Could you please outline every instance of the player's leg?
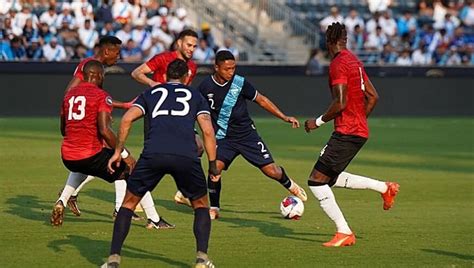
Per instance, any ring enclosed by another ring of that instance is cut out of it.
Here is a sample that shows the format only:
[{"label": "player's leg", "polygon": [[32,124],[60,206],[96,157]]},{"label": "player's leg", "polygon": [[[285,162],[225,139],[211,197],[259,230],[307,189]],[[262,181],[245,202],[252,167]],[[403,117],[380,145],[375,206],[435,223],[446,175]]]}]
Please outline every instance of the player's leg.
[{"label": "player's leg", "polygon": [[353,174],[346,172],[342,172],[337,178],[334,186],[339,187],[351,189],[369,189],[380,193],[384,202],[383,205],[384,211],[389,209],[394,205],[395,198],[399,191],[399,184],[394,182],[385,182],[362,176]]},{"label": "player's leg", "polygon": [[[121,180],[118,180],[114,181],[115,191],[115,208],[112,217],[115,219],[124,199],[126,191],[127,185],[125,180],[119,179]],[[134,214],[131,219],[138,221],[138,220],[142,220],[144,218],[134,213]]]},{"label": "player's leg", "polygon": [[167,222],[164,218],[159,215],[155,207],[155,205],[152,197],[150,192],[148,191],[143,197],[140,201],[140,203],[147,217],[147,221],[146,228],[149,229],[174,229],[176,226],[173,224]]},{"label": "player's leg", "polygon": [[175,158],[180,165],[175,165],[171,173],[179,190],[190,199],[194,210],[194,216],[193,231],[195,236],[197,248],[196,249],[197,254],[195,267],[213,267],[212,263],[208,258],[207,254],[211,227],[211,221],[206,186],[206,179],[199,160],[183,157],[175,156]]},{"label": "player's leg", "polygon": [[303,201],[307,201],[307,195],[304,189],[298,185],[295,181],[288,177],[283,167],[279,166],[278,167],[275,163],[271,163],[264,166],[259,169],[268,177],[277,181],[291,193],[299,198]]},{"label": "player's leg", "polygon": [[50,221],[53,226],[61,226],[63,222],[64,215],[64,211],[65,205],[69,203],[69,200],[72,194],[79,185],[86,179],[87,175],[81,173],[75,172],[70,172],[65,186],[61,193],[60,197],[56,202],[51,215]]},{"label": "player's leg", "polygon": [[76,188],[74,192],[70,197],[68,201],[68,206],[71,211],[77,216],[81,216],[81,212],[78,206],[78,195],[81,190],[84,186],[85,185],[94,179],[94,177],[92,176],[87,176],[87,178]]}]

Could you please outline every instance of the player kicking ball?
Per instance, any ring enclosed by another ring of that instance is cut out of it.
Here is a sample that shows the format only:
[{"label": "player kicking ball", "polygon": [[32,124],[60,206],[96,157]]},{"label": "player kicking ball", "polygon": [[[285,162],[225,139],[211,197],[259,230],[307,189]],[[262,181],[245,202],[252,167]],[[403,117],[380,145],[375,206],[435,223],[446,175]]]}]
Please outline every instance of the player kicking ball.
[{"label": "player kicking ball", "polygon": [[399,190],[399,184],[391,182],[384,182],[361,176],[352,174],[344,171],[349,164],[368,139],[369,133],[367,118],[376,105],[378,98],[377,92],[367,75],[362,64],[346,47],[347,33],[344,24],[334,23],[326,30],[326,42],[329,53],[332,58],[329,68],[329,83],[332,95],[332,101],[327,111],[316,119],[308,119],[305,123],[305,129],[308,133],[320,127],[327,122],[333,120],[335,130],[328,142],[320,152],[320,156],[311,173],[308,182],[310,190],[318,200],[322,209],[336,225],[337,231],[334,238],[322,245],[328,247],[337,247],[354,245],[356,241],[355,235],[349,227],[330,187],[332,186],[353,189],[368,189],[380,192],[383,200],[383,209],[388,210],[393,206],[395,198]]}]

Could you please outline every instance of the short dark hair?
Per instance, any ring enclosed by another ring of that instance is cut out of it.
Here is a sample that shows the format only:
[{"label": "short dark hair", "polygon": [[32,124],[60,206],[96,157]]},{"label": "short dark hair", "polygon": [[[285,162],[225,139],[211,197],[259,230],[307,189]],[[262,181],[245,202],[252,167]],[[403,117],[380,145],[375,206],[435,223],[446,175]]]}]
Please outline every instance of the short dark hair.
[{"label": "short dark hair", "polygon": [[187,36],[189,36],[193,37],[198,38],[198,35],[194,30],[190,29],[186,29],[182,31],[179,34],[177,39],[182,39]]},{"label": "short dark hair", "polygon": [[235,57],[234,56],[229,50],[222,50],[218,52],[217,53],[215,57],[215,63],[216,65],[227,60],[231,60],[235,61]]},{"label": "short dark hair", "polygon": [[175,59],[175,60],[168,64],[167,69],[166,76],[167,74],[167,79],[179,79],[186,75],[188,72],[188,66],[186,62],[180,59]]},{"label": "short dark hair", "polygon": [[104,36],[100,38],[99,42],[99,46],[102,47],[106,45],[121,45],[122,43],[122,41],[118,38],[114,36]]},{"label": "short dark hair", "polygon": [[339,41],[347,41],[347,32],[344,24],[337,22],[335,22],[328,26],[326,33],[326,38],[327,42],[331,44],[336,44],[338,40]]},{"label": "short dark hair", "polygon": [[83,68],[84,77],[87,78],[91,69],[98,68],[98,69],[103,71],[104,69],[103,64],[100,62],[96,60],[91,60],[86,63],[85,64]]}]

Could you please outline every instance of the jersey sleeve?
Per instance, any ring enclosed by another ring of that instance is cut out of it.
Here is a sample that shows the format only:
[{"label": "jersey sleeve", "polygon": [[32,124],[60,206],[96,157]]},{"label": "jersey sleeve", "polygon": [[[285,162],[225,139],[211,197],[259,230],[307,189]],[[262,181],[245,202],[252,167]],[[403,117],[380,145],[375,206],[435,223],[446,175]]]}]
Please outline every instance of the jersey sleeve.
[{"label": "jersey sleeve", "polygon": [[112,103],[112,99],[110,95],[104,93],[99,99],[98,112],[104,112],[111,113],[113,109]]},{"label": "jersey sleeve", "polygon": [[210,114],[210,109],[208,103],[204,97],[198,91],[195,93],[199,93],[197,94],[198,102],[198,106],[196,115],[205,114]]},{"label": "jersey sleeve", "polygon": [[331,87],[337,84],[347,84],[348,80],[346,69],[341,65],[336,63],[335,64],[331,64],[329,70],[329,74],[331,83]]},{"label": "jersey sleeve", "polygon": [[82,81],[84,80],[83,73],[83,64],[79,64],[76,68],[74,72],[73,77],[80,79]]},{"label": "jersey sleeve", "polygon": [[197,71],[197,67],[195,63],[193,62],[191,66],[190,67],[191,73],[188,79],[188,83],[186,84],[191,85],[192,82],[196,75]]},{"label": "jersey sleeve", "polygon": [[244,80],[242,91],[242,95],[245,96],[243,97],[249,100],[254,101],[257,96],[258,92],[257,91],[253,86],[253,85],[246,80]]},{"label": "jersey sleeve", "polygon": [[162,64],[162,60],[160,56],[161,55],[154,55],[150,60],[146,62],[146,64],[152,71],[156,71],[159,67],[160,64]]},{"label": "jersey sleeve", "polygon": [[133,104],[133,106],[134,106],[142,110],[142,112],[145,116],[147,108],[147,107],[144,96],[144,93],[143,93],[139,95]]}]

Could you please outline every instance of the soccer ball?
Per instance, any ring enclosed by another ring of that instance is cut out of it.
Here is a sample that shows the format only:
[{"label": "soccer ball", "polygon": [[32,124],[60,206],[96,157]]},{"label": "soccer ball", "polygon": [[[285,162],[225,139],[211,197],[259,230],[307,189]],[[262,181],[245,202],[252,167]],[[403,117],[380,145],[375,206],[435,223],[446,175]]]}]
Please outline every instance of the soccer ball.
[{"label": "soccer ball", "polygon": [[280,208],[281,214],[284,218],[289,219],[293,219],[297,220],[303,215],[304,209],[304,205],[302,201],[302,200],[295,196],[289,196],[284,198],[280,204]]}]

